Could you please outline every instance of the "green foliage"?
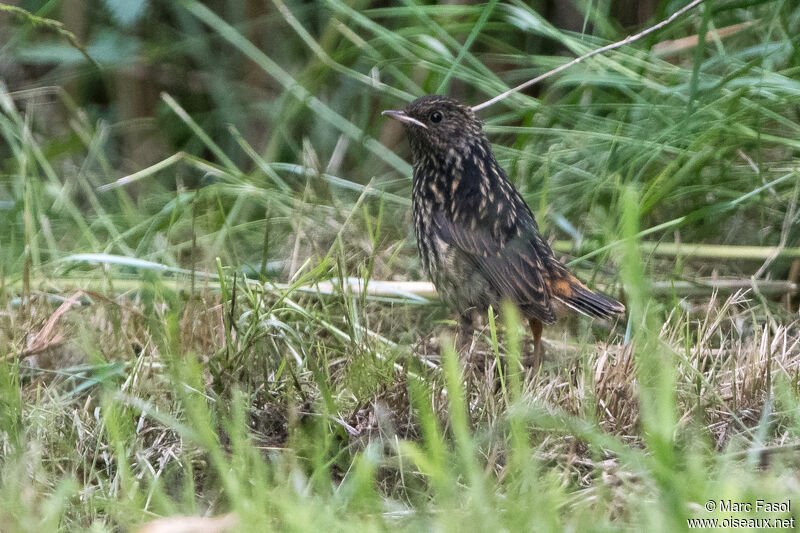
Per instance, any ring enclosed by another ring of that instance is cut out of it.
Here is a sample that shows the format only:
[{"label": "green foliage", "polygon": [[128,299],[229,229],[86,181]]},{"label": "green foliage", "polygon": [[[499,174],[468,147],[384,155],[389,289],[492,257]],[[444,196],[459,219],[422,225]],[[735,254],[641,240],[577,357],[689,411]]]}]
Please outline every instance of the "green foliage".
[{"label": "green foliage", "polygon": [[[467,367],[452,351],[441,309],[406,291],[374,298],[366,289],[380,280],[422,279],[409,220],[410,167],[401,131],[378,114],[428,92],[444,92],[473,104],[629,33],[608,2],[579,3],[573,31],[557,28],[542,3],[372,6],[364,2],[102,1],[99,9],[58,14],[58,3],[29,0],[0,23],[7,40],[0,50],[0,145],[0,521],[3,531],[128,530],[159,516],[236,514],[242,531],[287,530],[683,530],[686,517],[720,516],[701,511],[707,499],[783,501],[796,491],[796,465],[790,454],[800,435],[800,344],[794,315],[764,294],[655,299],[651,283],[723,276],[787,279],[789,261],[669,261],[646,252],[660,241],[797,247],[800,131],[800,11],[785,1],[711,1],[648,38],[587,60],[529,90],[480,112],[503,165],[535,211],[545,233],[571,240],[573,263],[588,281],[623,288],[629,310],[627,325],[568,323],[567,343],[553,343],[551,364],[526,374],[519,364],[529,349],[514,309],[493,310],[477,343],[484,367]],[[677,4],[663,0],[650,22],[668,17]],[[314,282],[362,278],[361,288],[335,282],[329,291]]]}]

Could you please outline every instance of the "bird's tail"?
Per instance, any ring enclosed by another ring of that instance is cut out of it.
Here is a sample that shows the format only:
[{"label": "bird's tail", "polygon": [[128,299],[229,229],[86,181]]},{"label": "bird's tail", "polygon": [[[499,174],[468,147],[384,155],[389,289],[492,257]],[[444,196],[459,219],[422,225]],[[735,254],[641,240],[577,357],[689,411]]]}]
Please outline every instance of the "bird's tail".
[{"label": "bird's tail", "polygon": [[609,318],[625,311],[625,306],[621,303],[610,297],[600,293],[593,292],[576,278],[570,274],[568,278],[559,280],[552,285],[552,295],[567,307],[587,316],[601,318]]}]

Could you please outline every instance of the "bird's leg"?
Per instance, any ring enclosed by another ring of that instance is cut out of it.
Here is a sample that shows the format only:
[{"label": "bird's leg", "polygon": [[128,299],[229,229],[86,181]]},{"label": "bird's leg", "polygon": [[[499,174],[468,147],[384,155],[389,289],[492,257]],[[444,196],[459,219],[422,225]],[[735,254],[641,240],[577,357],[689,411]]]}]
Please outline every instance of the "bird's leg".
[{"label": "bird's leg", "polygon": [[459,316],[459,322],[458,331],[456,339],[456,349],[459,355],[468,359],[467,355],[471,346],[474,329],[474,318],[472,310],[468,310]]},{"label": "bird's leg", "polygon": [[534,342],[534,348],[533,355],[526,362],[527,366],[536,369],[540,367],[544,359],[544,352],[541,340],[543,325],[541,321],[531,318],[529,322],[530,327]]}]

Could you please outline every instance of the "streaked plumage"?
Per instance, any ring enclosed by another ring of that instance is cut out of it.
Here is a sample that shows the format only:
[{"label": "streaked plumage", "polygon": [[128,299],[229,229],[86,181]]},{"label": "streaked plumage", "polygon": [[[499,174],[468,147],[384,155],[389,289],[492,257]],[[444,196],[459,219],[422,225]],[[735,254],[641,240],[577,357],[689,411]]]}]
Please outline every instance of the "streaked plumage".
[{"label": "streaked plumage", "polygon": [[609,317],[624,311],[623,305],[607,296],[592,292],[568,271],[541,236],[533,214],[497,162],[481,124],[470,108],[452,99],[440,96],[426,96],[414,101],[403,111],[387,111],[383,113],[403,122],[412,149],[413,165],[413,203],[415,230],[419,251],[424,267],[444,301],[464,316],[476,311],[483,312],[491,305],[496,309],[506,298],[514,303],[529,320],[534,337],[536,359],[541,358],[541,323],[554,323],[559,307],[566,307],[593,317]]}]

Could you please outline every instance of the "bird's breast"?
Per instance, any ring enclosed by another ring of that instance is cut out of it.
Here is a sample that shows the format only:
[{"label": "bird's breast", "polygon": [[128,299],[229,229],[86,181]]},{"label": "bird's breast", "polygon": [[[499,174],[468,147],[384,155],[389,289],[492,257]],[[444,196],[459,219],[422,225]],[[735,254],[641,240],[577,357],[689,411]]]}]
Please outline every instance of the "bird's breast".
[{"label": "bird's breast", "polygon": [[451,197],[444,169],[437,165],[426,164],[424,165],[415,165],[412,192],[413,213],[415,232],[419,252],[426,274],[435,282],[448,256],[449,245],[441,239],[435,225],[435,213],[448,212]]}]

